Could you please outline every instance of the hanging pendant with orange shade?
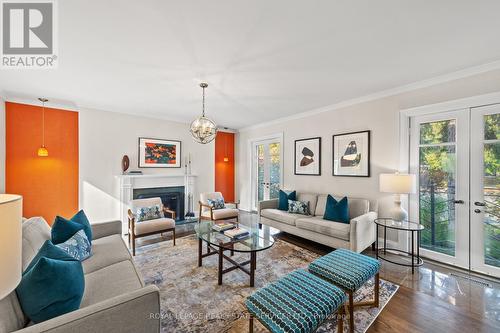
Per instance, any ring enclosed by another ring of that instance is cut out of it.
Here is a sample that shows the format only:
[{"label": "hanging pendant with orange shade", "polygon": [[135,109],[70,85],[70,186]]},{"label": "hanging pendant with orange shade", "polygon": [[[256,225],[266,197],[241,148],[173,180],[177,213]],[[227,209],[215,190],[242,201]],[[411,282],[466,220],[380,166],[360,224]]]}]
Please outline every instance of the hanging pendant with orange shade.
[{"label": "hanging pendant with orange shade", "polygon": [[48,150],[45,146],[45,103],[49,100],[45,98],[38,98],[42,103],[42,143],[41,147],[37,149],[37,155],[40,157],[48,157],[49,153],[48,154]]}]

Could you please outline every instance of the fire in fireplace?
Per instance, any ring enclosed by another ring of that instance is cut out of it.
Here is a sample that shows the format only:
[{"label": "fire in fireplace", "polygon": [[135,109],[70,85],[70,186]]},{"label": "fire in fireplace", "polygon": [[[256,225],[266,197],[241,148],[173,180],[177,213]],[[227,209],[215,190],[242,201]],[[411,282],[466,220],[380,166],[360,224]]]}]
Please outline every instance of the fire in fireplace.
[{"label": "fire in fireplace", "polygon": [[185,191],[184,186],[177,186],[173,187],[149,188],[133,189],[133,199],[142,199],[156,197],[160,197],[164,206],[176,212],[176,220],[180,221],[184,220],[185,206],[184,208],[185,200]]}]

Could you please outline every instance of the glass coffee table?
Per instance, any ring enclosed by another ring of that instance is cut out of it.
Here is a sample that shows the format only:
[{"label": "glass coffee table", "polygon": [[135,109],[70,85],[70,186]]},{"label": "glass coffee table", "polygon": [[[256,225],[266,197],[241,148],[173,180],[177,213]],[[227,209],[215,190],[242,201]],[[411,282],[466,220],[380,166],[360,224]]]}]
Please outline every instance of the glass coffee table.
[{"label": "glass coffee table", "polygon": [[[218,255],[218,284],[221,285],[223,274],[230,272],[236,269],[243,271],[250,276],[250,286],[254,287],[256,264],[257,256],[257,252],[269,249],[274,243],[274,239],[271,235],[268,228],[259,229],[257,226],[254,228],[243,226],[240,223],[238,228],[245,229],[250,233],[247,237],[239,240],[235,240],[227,236],[222,232],[216,231],[212,229],[214,222],[208,221],[198,223],[195,227],[195,231],[199,241],[198,258],[198,266],[201,267],[203,258],[213,255]],[[233,259],[234,252],[246,253],[250,253],[250,259],[243,262],[238,262]],[[232,264],[232,266],[224,269],[224,260]],[[203,243],[206,243],[207,250],[204,254],[203,247]],[[229,251],[229,255],[225,254]],[[251,267],[247,268],[248,264]]]}]

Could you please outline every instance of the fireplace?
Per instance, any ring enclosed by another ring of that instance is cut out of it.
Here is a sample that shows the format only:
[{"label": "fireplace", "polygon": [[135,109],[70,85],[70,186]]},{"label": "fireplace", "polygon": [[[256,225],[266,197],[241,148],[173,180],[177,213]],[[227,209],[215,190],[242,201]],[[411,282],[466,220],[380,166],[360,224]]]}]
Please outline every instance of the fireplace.
[{"label": "fireplace", "polygon": [[176,212],[176,220],[179,221],[184,220],[185,206],[184,208],[185,200],[185,190],[184,186],[170,186],[172,187],[149,188],[139,188],[133,190],[133,199],[142,199],[156,197],[160,197],[164,206]]}]

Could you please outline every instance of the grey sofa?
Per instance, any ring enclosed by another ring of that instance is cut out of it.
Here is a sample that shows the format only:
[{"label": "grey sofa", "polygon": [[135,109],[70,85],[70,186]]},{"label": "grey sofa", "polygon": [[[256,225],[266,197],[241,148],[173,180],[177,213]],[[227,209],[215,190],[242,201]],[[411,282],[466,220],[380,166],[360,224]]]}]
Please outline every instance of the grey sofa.
[{"label": "grey sofa", "polygon": [[[278,199],[263,201],[259,202],[258,210],[260,217],[260,223],[267,225],[288,233],[335,248],[343,248],[358,252],[361,252],[375,242],[375,225],[374,221],[377,217],[376,209],[370,210],[370,203],[368,199],[352,198],[348,198],[350,223],[348,224],[324,220],[323,217],[326,205],[327,195],[323,194],[305,193],[297,193],[297,200],[305,202],[309,202],[309,208],[311,215],[307,216],[298,214],[293,214],[286,211],[278,210]],[[341,197],[334,196],[338,201]]]},{"label": "grey sofa", "polygon": [[[73,333],[82,332],[160,332],[160,326],[159,316],[160,310],[160,300],[159,291],[156,286],[145,286],[143,281],[121,236],[121,221],[116,221],[92,224],[93,234],[92,249],[93,255],[82,263],[85,276],[85,290],[80,309],[38,324],[29,323],[28,319],[23,313],[15,292],[0,301],[0,332],[69,332]],[[23,222],[23,270],[26,268],[45,241],[50,238],[50,228],[42,218],[31,218]]]}]

